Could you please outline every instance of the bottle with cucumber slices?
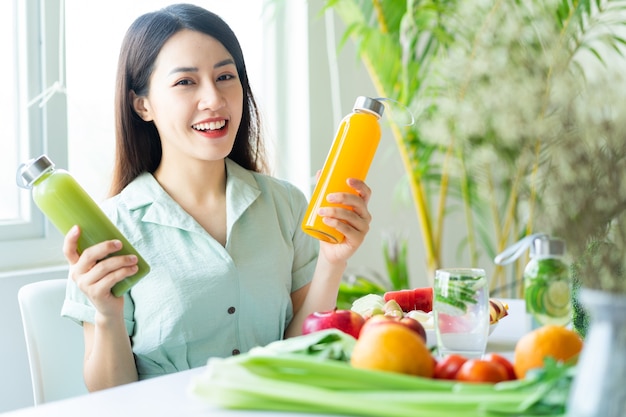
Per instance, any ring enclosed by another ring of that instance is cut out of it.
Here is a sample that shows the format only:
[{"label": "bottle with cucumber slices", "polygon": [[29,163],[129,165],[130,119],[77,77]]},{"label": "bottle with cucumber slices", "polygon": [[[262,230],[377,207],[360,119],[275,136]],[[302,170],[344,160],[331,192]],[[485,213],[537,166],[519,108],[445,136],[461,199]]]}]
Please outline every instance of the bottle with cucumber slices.
[{"label": "bottle with cucumber slices", "polygon": [[539,325],[553,324],[558,325],[566,325],[571,321],[572,313],[571,295],[572,291],[568,265],[563,260],[565,253],[565,245],[562,240],[541,236],[533,240],[530,252],[530,260],[525,268],[523,276],[524,282],[524,295],[527,310],[534,318]]}]

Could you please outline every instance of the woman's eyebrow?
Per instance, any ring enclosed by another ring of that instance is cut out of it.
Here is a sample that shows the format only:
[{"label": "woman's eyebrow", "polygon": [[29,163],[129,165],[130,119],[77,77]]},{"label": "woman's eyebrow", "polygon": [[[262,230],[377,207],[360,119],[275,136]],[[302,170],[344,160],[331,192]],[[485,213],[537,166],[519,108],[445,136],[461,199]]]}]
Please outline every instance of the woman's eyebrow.
[{"label": "woman's eyebrow", "polygon": [[193,72],[198,72],[198,68],[196,67],[176,67],[169,72],[168,75],[171,75],[176,73]]},{"label": "woman's eyebrow", "polygon": [[[170,71],[168,75],[171,75],[176,73],[191,72],[198,72],[198,68],[196,67],[176,67]],[[214,65],[214,68],[217,68],[229,65],[234,65],[235,63],[233,59],[232,58],[228,58],[218,62]]]},{"label": "woman's eyebrow", "polygon": [[219,62],[214,65],[214,68],[216,68],[228,65],[235,65],[235,63],[233,59],[232,58],[228,58]]}]

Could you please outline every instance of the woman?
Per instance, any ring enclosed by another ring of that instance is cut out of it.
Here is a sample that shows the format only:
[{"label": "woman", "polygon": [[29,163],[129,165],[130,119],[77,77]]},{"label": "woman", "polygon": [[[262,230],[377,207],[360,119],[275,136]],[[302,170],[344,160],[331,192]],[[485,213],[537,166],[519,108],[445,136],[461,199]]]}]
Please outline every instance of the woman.
[{"label": "woman", "polygon": [[116,94],[116,163],[110,199],[104,203],[104,210],[151,266],[151,272],[122,297],[116,298],[110,291],[114,284],[136,272],[136,260],[131,256],[109,256],[120,248],[120,242],[106,241],[86,249],[80,256],[76,249],[80,228],[74,227],[65,237],[64,252],[71,268],[63,314],[83,324],[85,343],[84,375],[88,389],[92,391],[207,364],[208,357],[233,355],[276,340],[300,334],[303,319],[312,312],[334,308],[339,284],[347,262],[365,238],[371,219],[367,206],[371,190],[358,179],[347,182],[358,194],[336,193],[328,198],[349,208],[321,208],[326,223],[343,233],[346,238],[342,244],[321,243],[304,234],[299,227],[307,203],[303,194],[291,184],[266,175],[258,112],[248,81],[241,48],[231,29],[217,16],[197,6],[181,4],[141,16],[129,28],[121,49]]}]

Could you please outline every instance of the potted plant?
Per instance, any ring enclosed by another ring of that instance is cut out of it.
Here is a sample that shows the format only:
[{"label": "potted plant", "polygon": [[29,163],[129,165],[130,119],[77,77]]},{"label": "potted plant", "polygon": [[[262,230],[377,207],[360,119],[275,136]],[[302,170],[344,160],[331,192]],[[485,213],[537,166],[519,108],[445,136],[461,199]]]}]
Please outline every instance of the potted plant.
[{"label": "potted plant", "polygon": [[[537,206],[549,177],[550,156],[553,151],[549,140],[561,134],[552,123],[555,110],[567,110],[569,98],[554,96],[573,81],[585,80],[587,61],[603,63],[625,41],[610,30],[624,23],[626,19],[618,13],[624,1],[487,1],[327,0],[324,7],[333,9],[346,26],[344,41],[350,39],[357,44],[359,54],[380,96],[390,98],[407,107],[418,117],[415,124],[407,126],[391,121],[390,125],[405,167],[426,253],[426,271],[429,278],[442,263],[443,232],[447,217],[452,210],[463,210],[466,229],[462,243],[473,267],[477,265],[481,256],[491,259],[513,241],[536,230]],[[507,276],[503,267],[495,267],[491,289],[514,287],[525,261],[521,258],[514,273]]]}]

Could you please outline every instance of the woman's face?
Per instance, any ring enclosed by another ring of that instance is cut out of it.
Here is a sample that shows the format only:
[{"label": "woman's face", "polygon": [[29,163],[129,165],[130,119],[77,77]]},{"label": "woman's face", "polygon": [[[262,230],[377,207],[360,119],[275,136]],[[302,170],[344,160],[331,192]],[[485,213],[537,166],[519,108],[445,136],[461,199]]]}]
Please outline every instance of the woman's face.
[{"label": "woman's face", "polygon": [[157,57],[150,81],[148,96],[134,98],[135,111],[145,120],[154,122],[160,134],[163,153],[163,161],[177,161],[183,163],[190,158],[207,161],[221,160],[230,153],[241,121],[243,108],[243,91],[234,60],[222,44],[215,39],[200,32],[188,30],[182,30],[173,35],[163,46]]}]

